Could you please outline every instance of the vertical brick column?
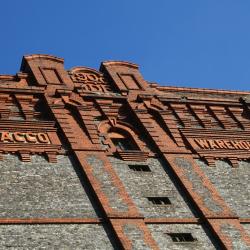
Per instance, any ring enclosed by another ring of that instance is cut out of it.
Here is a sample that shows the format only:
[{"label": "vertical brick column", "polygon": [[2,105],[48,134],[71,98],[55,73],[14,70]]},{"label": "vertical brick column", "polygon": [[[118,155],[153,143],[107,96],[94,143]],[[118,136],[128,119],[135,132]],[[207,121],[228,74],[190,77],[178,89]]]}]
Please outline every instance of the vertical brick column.
[{"label": "vertical brick column", "polygon": [[[95,194],[97,202],[103,211],[103,219],[110,224],[114,235],[123,249],[133,249],[136,245],[138,240],[138,236],[142,236],[139,242],[142,242],[142,247],[146,249],[158,249],[158,248],[147,227],[142,216],[138,211],[132,200],[127,193],[123,184],[112,167],[105,153],[96,145],[91,142],[91,138],[79,127],[79,125],[68,110],[56,105],[50,104],[51,102],[50,98],[46,97],[50,109],[62,130],[65,138],[68,138],[68,143],[73,154],[74,154],[80,165],[82,170]],[[85,119],[84,115],[84,111],[82,108],[78,111],[81,115],[81,119]]]},{"label": "vertical brick column", "polygon": [[226,250],[227,249],[249,249],[250,247],[250,238],[249,234],[245,231],[243,227],[240,223],[238,219],[216,218],[212,219],[207,220],[212,230],[219,238]]},{"label": "vertical brick column", "polygon": [[220,243],[222,248],[229,249],[233,249],[232,236],[233,232],[238,233],[239,239],[244,244],[249,245],[249,239],[240,223],[238,218],[229,208],[225,201],[224,201],[211,182],[199,166],[195,162],[190,152],[189,154],[183,154],[183,150],[175,146],[173,148],[173,142],[169,143],[169,140],[161,141],[162,137],[156,138],[156,135],[164,134],[163,128],[151,125],[155,123],[146,110],[137,110],[133,109],[134,105],[130,102],[131,108],[144,127],[152,141],[154,141],[163,158],[174,174],[179,181],[182,187],[188,195],[189,198],[198,210],[202,219],[211,230],[214,236]]}]

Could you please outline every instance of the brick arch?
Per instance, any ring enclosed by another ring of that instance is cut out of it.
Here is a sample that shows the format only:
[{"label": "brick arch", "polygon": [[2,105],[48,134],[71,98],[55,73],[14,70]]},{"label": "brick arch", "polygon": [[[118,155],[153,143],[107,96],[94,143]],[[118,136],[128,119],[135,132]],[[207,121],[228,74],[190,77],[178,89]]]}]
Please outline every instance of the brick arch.
[{"label": "brick arch", "polygon": [[91,73],[97,75],[103,75],[102,73],[92,68],[87,67],[83,66],[79,66],[71,68],[70,72],[74,74],[75,73]]},{"label": "brick arch", "polygon": [[109,145],[109,147],[108,151],[111,153],[115,152],[117,150],[116,149],[113,144],[110,137],[109,138],[110,133],[116,133],[122,135],[126,137],[127,136],[132,139],[132,140],[138,148],[138,150],[145,151],[145,143],[139,139],[139,136],[137,132],[131,126],[131,125],[124,122],[110,121],[106,120],[106,121],[101,122],[99,126],[98,125],[98,130],[101,136],[103,136],[105,139],[104,144]]}]

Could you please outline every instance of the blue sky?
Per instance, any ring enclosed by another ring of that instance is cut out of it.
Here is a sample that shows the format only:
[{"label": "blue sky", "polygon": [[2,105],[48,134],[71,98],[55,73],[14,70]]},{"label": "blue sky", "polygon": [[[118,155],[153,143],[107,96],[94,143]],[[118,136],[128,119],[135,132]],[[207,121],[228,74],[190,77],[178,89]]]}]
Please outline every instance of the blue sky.
[{"label": "blue sky", "polygon": [[0,74],[15,74],[19,69],[22,56],[26,54],[42,53],[56,55],[65,59],[65,67],[69,69],[74,66],[86,66],[98,69],[101,61],[108,60],[122,60],[129,61],[139,64],[141,72],[146,80],[158,82],[162,85],[250,90],[250,0],[122,0],[23,0],[7,0],[0,3],[1,14],[0,19]]}]

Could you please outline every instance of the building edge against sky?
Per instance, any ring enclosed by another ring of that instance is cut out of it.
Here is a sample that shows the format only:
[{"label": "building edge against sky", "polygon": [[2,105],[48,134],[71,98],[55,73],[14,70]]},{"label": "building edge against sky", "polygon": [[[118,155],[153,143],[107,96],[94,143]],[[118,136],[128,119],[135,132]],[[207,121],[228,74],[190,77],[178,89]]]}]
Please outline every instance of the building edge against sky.
[{"label": "building edge against sky", "polygon": [[250,150],[250,92],[161,86],[146,81],[140,73],[138,65],[132,63],[119,61],[104,61],[98,70],[80,66],[68,70],[64,69],[64,60],[55,56],[35,54],[24,56],[20,70],[16,75],[0,75],[0,174],[1,178],[0,215],[0,249],[9,247],[29,249],[40,248],[123,249],[250,249],[250,211],[249,184]]}]

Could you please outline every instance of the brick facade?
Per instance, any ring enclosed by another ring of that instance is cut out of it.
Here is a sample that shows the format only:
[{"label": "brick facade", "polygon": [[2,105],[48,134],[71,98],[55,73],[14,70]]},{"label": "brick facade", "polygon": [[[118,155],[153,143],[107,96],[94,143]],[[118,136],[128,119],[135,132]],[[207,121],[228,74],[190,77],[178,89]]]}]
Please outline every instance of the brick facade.
[{"label": "brick facade", "polygon": [[19,73],[15,75],[0,75],[0,214],[0,249],[155,249],[250,249],[250,197],[249,193],[250,131],[250,92],[170,87],[164,87],[145,81],[136,64],[118,61],[108,61],[102,63],[99,71],[85,67],[77,67],[65,71],[63,58],[47,55],[31,55],[24,56]]}]

